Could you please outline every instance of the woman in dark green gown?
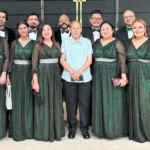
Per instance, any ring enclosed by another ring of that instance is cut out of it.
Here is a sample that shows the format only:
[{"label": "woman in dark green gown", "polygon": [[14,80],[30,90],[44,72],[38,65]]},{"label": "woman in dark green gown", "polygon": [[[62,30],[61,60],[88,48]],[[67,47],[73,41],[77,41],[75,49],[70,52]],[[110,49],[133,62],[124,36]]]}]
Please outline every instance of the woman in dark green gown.
[{"label": "woman in dark green gown", "polygon": [[14,138],[14,140],[19,141],[27,139],[32,139],[33,137],[33,104],[31,88],[31,74],[32,64],[31,66],[32,50],[35,42],[28,38],[28,24],[24,21],[20,21],[17,26],[20,37],[18,40],[13,41],[10,51],[10,58],[9,71],[10,81],[8,78],[7,85],[11,84],[12,88],[12,113],[10,119],[10,129],[9,136]]},{"label": "woman in dark green gown", "polygon": [[61,139],[64,135],[63,113],[62,95],[61,86],[60,67],[58,61],[59,58],[61,53],[59,45],[54,41],[53,36],[52,30],[51,26],[47,24],[43,24],[39,29],[38,36],[38,40],[36,45],[35,45],[32,57],[32,64],[33,80],[33,84],[32,88],[37,92],[39,92],[43,100],[43,104],[37,105],[35,101],[34,110],[34,139],[44,141],[48,141],[52,142],[55,140],[61,140]]},{"label": "woman in dark green gown", "polygon": [[0,73],[1,71],[0,80],[0,139],[4,137],[5,137],[6,133],[6,107],[5,102],[6,104],[5,91],[5,86],[4,86],[6,83],[6,75],[9,63],[9,47],[7,42],[4,38],[0,37]]},{"label": "woman in dark green gown", "polygon": [[[101,34],[102,38],[101,39],[96,41],[93,46],[93,56],[95,60],[93,67],[93,71],[92,94],[92,132],[97,136],[103,138],[109,138],[111,139],[123,136],[124,124],[125,124],[124,109],[124,90],[123,86],[127,85],[126,84],[126,67],[125,63],[126,59],[125,54],[125,49],[122,43],[113,37],[114,28],[113,27],[109,22],[103,22],[100,29],[101,29]],[[111,80],[113,78],[117,78],[117,77],[121,78],[120,82],[117,87],[114,87]]]},{"label": "woman in dark green gown", "polygon": [[127,94],[129,102],[129,139],[134,140],[138,142],[141,142],[150,141],[150,41],[147,36],[146,33],[146,24],[143,20],[139,19],[138,19],[133,22],[133,26],[132,26],[134,38],[129,42],[127,49],[127,63],[129,74],[130,83],[127,87],[128,91]]}]

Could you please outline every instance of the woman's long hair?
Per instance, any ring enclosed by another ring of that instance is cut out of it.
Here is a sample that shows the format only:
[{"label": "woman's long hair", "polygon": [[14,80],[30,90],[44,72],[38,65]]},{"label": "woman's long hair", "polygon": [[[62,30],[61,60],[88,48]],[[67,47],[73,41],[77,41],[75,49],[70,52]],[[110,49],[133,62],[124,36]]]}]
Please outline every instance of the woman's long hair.
[{"label": "woman's long hair", "polygon": [[45,25],[51,26],[50,27],[52,31],[52,33],[51,40],[53,44],[54,42],[54,44],[57,48],[60,52],[61,51],[59,43],[55,41],[55,39],[53,29],[51,25],[47,23],[42,23],[44,24],[41,24],[38,31],[37,42],[39,46],[40,51],[42,52],[44,43],[44,37],[43,39],[42,32]]}]

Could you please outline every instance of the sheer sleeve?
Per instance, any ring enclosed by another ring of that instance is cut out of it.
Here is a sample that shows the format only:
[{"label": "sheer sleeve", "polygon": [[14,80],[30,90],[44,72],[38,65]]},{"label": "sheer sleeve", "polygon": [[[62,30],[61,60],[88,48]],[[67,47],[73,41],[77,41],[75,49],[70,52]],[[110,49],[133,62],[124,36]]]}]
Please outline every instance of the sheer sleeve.
[{"label": "sheer sleeve", "polygon": [[32,58],[32,74],[35,73],[39,74],[38,71],[38,66],[39,58],[39,54],[40,50],[39,49],[39,45],[37,44],[36,43],[33,49]]},{"label": "sheer sleeve", "polygon": [[118,55],[118,64],[117,71],[120,73],[127,73],[126,62],[126,57],[125,48],[122,42],[121,41],[117,41],[116,46],[117,51]]},{"label": "sheer sleeve", "polygon": [[16,41],[13,41],[11,45],[10,52],[10,57],[9,61],[8,72],[11,73],[12,72],[12,68],[14,63],[14,55],[15,49]]},{"label": "sheer sleeve", "polygon": [[4,59],[3,68],[3,72],[7,72],[9,63],[9,48],[8,43],[4,38]]}]

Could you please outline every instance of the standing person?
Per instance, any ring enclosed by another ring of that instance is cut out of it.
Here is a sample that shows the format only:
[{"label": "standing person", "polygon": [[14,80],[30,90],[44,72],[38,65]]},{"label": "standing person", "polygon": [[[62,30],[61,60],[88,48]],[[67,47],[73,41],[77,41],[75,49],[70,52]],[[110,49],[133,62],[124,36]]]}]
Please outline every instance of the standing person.
[{"label": "standing person", "polygon": [[32,57],[32,63],[33,81],[33,85],[32,87],[37,93],[38,91],[43,99],[43,103],[40,105],[35,104],[34,113],[34,138],[37,140],[54,142],[52,141],[56,140],[61,140],[61,139],[64,135],[63,112],[62,95],[61,89],[61,85],[60,68],[58,62],[58,57],[59,59],[61,53],[59,43],[55,42],[53,33],[52,28],[49,24],[42,24],[39,29],[37,44],[35,45]]},{"label": "standing person", "polygon": [[132,25],[133,33],[133,37],[131,41],[129,43],[127,49],[127,61],[128,71],[130,82],[131,83],[127,86],[128,90],[127,94],[129,102],[129,139],[134,140],[138,142],[143,142],[150,141],[150,127],[149,129],[150,123],[150,93],[150,82],[149,84],[150,76],[150,41],[147,36],[146,28],[146,24],[144,20],[140,19],[136,19],[133,23]]},{"label": "standing person", "polygon": [[126,10],[123,14],[123,18],[124,20],[125,26],[124,26],[117,30],[116,34],[116,38],[117,38],[122,41],[125,46],[127,44],[129,39],[131,39],[133,35],[132,26],[133,21],[136,19],[134,12],[130,10]]},{"label": "standing person", "polygon": [[73,139],[75,136],[77,125],[76,115],[78,106],[79,106],[80,116],[80,129],[82,133],[83,137],[83,138],[88,139],[90,138],[90,134],[88,132],[89,112],[90,98],[91,82],[92,78],[90,70],[90,66],[92,62],[92,49],[91,42],[87,39],[81,36],[82,29],[81,25],[79,21],[73,21],[70,27],[70,31],[72,36],[62,42],[62,48],[61,46],[62,52],[60,62],[64,69],[62,75],[63,82],[64,86],[64,92],[66,104],[67,114],[67,118],[69,125],[69,131],[68,138]]},{"label": "standing person", "polygon": [[29,25],[29,35],[30,39],[34,40],[35,41],[36,41],[38,32],[39,19],[39,15],[36,13],[32,12],[28,14],[27,17],[27,22]]},{"label": "standing person", "polygon": [[[100,30],[102,39],[96,41],[93,46],[93,56],[95,60],[93,67],[93,71],[92,92],[92,131],[96,136],[100,137],[109,138],[111,139],[123,136],[123,126],[125,119],[124,121],[123,114],[123,110],[124,104],[123,106],[124,93],[123,95],[124,90],[122,87],[126,85],[126,64],[125,66],[126,59],[125,50],[124,46],[121,41],[118,40],[113,37],[114,29],[113,25],[111,23],[107,22],[103,22],[101,25]],[[119,78],[117,77],[121,78],[120,82],[118,83],[118,87],[114,87],[112,83],[112,78]]]},{"label": "standing person", "polygon": [[9,63],[9,47],[7,42],[4,38],[0,37],[0,68],[1,72],[0,79],[0,139],[6,136],[6,109],[5,102],[6,104],[5,100],[6,102],[5,93],[5,86],[4,86],[6,83],[6,75]]},{"label": "standing person", "polygon": [[12,43],[10,51],[11,51],[10,55],[10,59],[9,70],[8,69],[9,74],[7,78],[7,85],[12,85],[12,113],[10,119],[10,128],[9,132],[11,138],[12,136],[15,141],[19,141],[27,139],[32,139],[33,137],[33,103],[31,89],[31,65],[32,49],[34,45],[34,41],[31,40],[28,36],[29,27],[26,21],[20,21],[17,25],[18,32],[20,36],[20,38],[16,40]]},{"label": "standing person", "polygon": [[95,10],[91,12],[91,15],[89,21],[90,21],[91,27],[87,29],[83,30],[83,36],[87,38],[91,41],[92,45],[97,39],[100,39],[100,26],[103,21],[103,16],[101,11],[99,10]]},{"label": "standing person", "polygon": [[5,24],[8,19],[8,14],[6,10],[2,9],[0,9],[0,36],[5,38],[7,41],[10,47],[13,40],[14,41],[16,38],[16,36],[15,31],[9,28],[5,27]]},{"label": "standing person", "polygon": [[59,20],[58,24],[60,28],[54,32],[55,36],[55,41],[56,39],[57,43],[58,41],[61,46],[62,41],[69,37],[70,36],[70,32],[69,28],[70,24],[70,20],[68,16],[66,14],[62,14],[59,18]]}]

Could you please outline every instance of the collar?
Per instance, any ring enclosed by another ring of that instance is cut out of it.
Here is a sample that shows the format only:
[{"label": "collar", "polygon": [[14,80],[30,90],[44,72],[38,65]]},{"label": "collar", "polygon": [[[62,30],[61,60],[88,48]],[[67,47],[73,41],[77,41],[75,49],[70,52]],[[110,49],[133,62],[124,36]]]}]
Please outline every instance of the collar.
[{"label": "collar", "polygon": [[82,35],[81,35],[78,41],[75,41],[73,37],[72,36],[70,37],[71,43],[82,43],[83,38]]}]

